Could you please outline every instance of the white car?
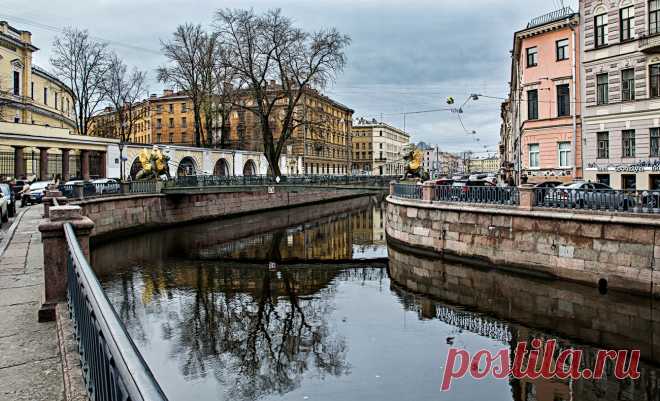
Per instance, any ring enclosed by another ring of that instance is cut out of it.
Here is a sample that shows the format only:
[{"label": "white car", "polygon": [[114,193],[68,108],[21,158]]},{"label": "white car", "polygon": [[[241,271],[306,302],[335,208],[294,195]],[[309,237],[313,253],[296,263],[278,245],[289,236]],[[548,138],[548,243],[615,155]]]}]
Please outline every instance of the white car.
[{"label": "white car", "polygon": [[41,203],[48,185],[51,184],[51,181],[41,181],[30,184],[29,197],[30,198],[29,202],[32,204],[37,203]]},{"label": "white car", "polygon": [[15,214],[15,201],[13,198],[10,186],[3,182],[0,186],[0,198],[5,199],[7,203],[8,217],[13,217]]},{"label": "white car", "polygon": [[9,206],[10,198],[6,196],[5,197],[4,191],[0,191],[0,222],[4,223],[8,221],[9,219]]},{"label": "white car", "polygon": [[102,179],[97,179],[92,181],[92,183],[96,188],[96,194],[102,194],[119,193],[121,189],[118,181],[114,179],[108,178],[104,178]]}]

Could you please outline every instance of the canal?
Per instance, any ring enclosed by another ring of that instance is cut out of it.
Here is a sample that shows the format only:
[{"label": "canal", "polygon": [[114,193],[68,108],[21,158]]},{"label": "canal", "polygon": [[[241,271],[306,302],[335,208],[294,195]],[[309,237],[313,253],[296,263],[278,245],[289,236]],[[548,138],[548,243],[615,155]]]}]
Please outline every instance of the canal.
[{"label": "canal", "polygon": [[[526,401],[613,400],[660,400],[659,350],[656,344],[657,306],[650,300],[615,293],[601,294],[595,288],[448,263],[386,243],[382,204],[375,198],[364,198],[195,224],[92,244],[92,263],[108,297],[170,400],[505,400]],[[599,349],[641,349],[640,379],[618,381],[607,364],[604,379],[591,380],[463,378],[455,381],[450,392],[439,391],[448,348],[457,347],[472,353],[485,349],[495,353],[535,338],[556,339],[561,348],[583,349],[587,364]]]}]

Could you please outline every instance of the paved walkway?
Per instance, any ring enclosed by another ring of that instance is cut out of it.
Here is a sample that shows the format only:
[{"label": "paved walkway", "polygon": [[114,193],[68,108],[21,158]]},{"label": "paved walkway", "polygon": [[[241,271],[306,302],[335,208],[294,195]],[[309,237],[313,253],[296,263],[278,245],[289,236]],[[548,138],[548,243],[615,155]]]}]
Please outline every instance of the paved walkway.
[{"label": "paved walkway", "polygon": [[38,226],[43,210],[43,206],[35,205],[24,211],[5,251],[0,257],[0,401],[39,400],[64,400],[65,395],[61,356],[56,323],[37,323],[37,313],[42,297],[43,275],[43,252]]}]

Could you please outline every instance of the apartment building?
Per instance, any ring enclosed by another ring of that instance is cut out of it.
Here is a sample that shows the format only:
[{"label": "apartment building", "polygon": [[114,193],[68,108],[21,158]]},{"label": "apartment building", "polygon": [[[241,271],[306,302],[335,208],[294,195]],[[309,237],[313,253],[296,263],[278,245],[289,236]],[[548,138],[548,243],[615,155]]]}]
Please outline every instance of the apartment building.
[{"label": "apartment building", "polygon": [[403,131],[388,124],[374,120],[359,119],[352,129],[353,145],[353,160],[352,169],[354,173],[364,173],[372,175],[401,175],[405,172],[404,149],[410,142],[410,135]]},{"label": "apartment building", "polygon": [[585,179],[605,183],[616,189],[660,189],[660,0],[627,0],[612,2],[580,0],[583,37],[583,72],[585,79],[584,97],[586,105],[583,117],[584,131],[584,141]]},{"label": "apartment building", "polygon": [[423,150],[423,169],[428,172],[430,177],[434,178],[442,176],[450,176],[458,171],[459,157],[454,154],[440,150],[439,146],[437,145]]},{"label": "apartment building", "polygon": [[531,183],[549,179],[567,181],[582,177],[581,142],[581,101],[579,68],[580,62],[580,34],[579,15],[567,7],[532,19],[524,29],[515,33],[512,55],[510,99],[502,105],[502,124],[500,145],[507,165],[513,165],[518,183],[525,175]]}]

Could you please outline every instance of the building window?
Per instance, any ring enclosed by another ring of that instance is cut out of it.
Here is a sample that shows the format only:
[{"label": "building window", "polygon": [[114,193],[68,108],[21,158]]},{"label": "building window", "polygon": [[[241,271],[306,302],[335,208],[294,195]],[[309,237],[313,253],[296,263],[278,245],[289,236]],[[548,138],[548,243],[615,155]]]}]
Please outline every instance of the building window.
[{"label": "building window", "polygon": [[169,118],[169,128],[174,128],[174,120],[173,118]]},{"label": "building window", "polygon": [[160,118],[155,122],[157,122],[156,127],[157,129],[161,129],[162,127],[162,122]]},{"label": "building window", "polygon": [[182,117],[181,122],[181,127],[183,128],[187,128],[187,121],[186,117]]},{"label": "building window", "polygon": [[596,180],[598,183],[610,186],[610,175],[608,174],[597,174],[596,176]]},{"label": "building window", "polygon": [[659,190],[660,188],[660,175],[654,174],[650,174],[649,177],[650,184],[649,187],[650,190]]},{"label": "building window", "polygon": [[635,157],[635,130],[622,130],[622,157],[626,158],[630,158]]},{"label": "building window", "polygon": [[595,16],[594,20],[595,32],[595,47],[601,47],[607,45],[607,31],[608,23],[607,14],[605,13]]},{"label": "building window", "polygon": [[598,74],[596,77],[597,85],[597,104],[600,105],[607,104],[609,100],[609,78],[607,73],[602,74]]},{"label": "building window", "polygon": [[557,113],[558,117],[566,116],[570,115],[570,104],[569,85],[567,84],[557,85],[557,109],[558,107]]},{"label": "building window", "polygon": [[44,88],[43,93],[43,99],[44,105],[48,105],[48,89],[46,88]]},{"label": "building window", "polygon": [[157,105],[157,106],[156,110],[157,114],[161,114],[162,112],[162,105]]},{"label": "building window", "polygon": [[653,35],[660,33],[660,0],[649,0],[649,34]]},{"label": "building window", "polygon": [[537,47],[526,48],[527,60],[527,67],[533,67],[538,65],[538,51]]},{"label": "building window", "polygon": [[527,93],[528,118],[528,120],[534,120],[538,119],[538,90],[529,90]]},{"label": "building window", "polygon": [[568,39],[563,39],[556,42],[556,57],[557,61],[567,60],[568,58],[568,43],[569,45]]},{"label": "building window", "polygon": [[17,96],[21,95],[20,94],[20,72],[16,71],[14,71],[13,74],[13,94]]},{"label": "building window", "polygon": [[660,128],[651,128],[650,131],[650,157],[660,157]]},{"label": "building window", "polygon": [[660,64],[655,64],[650,66],[650,97],[660,97]]},{"label": "building window", "polygon": [[635,90],[634,73],[634,69],[630,68],[632,69],[627,69],[622,71],[622,101],[630,101],[635,99]]},{"label": "building window", "polygon": [[31,99],[34,100],[34,82],[31,82]]},{"label": "building window", "polygon": [[539,168],[540,164],[539,163],[539,155],[540,151],[539,148],[539,144],[530,144],[529,147],[529,167],[532,168]]},{"label": "building window", "polygon": [[609,159],[609,132],[598,132],[597,135],[597,142],[598,146],[597,153],[597,159]]},{"label": "building window", "polygon": [[187,104],[185,103],[181,103],[181,112],[183,113],[187,113]]},{"label": "building window", "polygon": [[168,104],[168,109],[169,113],[173,113],[173,104]]},{"label": "building window", "polygon": [[620,40],[625,41],[629,40],[633,38],[634,18],[634,6],[628,6],[620,10]]},{"label": "building window", "polygon": [[558,144],[559,158],[559,167],[570,167],[571,163],[571,146],[570,142],[561,142]]},{"label": "building window", "polygon": [[629,174],[625,174],[621,176],[622,178],[622,188],[626,190],[636,190],[636,175]]},{"label": "building window", "polygon": [[58,93],[55,93],[54,98],[54,105],[55,109],[58,109]]}]

